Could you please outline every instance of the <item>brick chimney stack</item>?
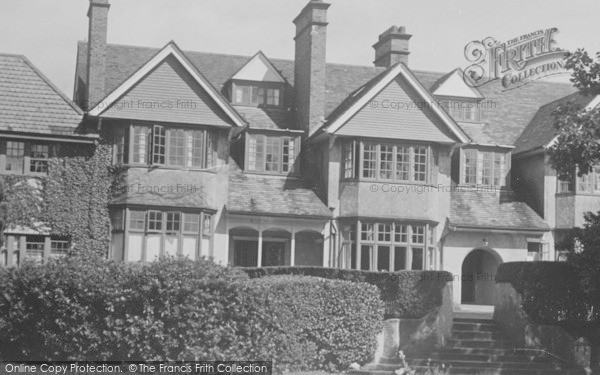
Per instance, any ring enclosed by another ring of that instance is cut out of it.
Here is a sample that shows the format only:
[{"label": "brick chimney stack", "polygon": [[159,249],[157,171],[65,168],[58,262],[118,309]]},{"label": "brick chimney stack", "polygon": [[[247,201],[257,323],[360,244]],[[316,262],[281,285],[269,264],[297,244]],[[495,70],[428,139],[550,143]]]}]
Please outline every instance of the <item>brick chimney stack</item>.
[{"label": "brick chimney stack", "polygon": [[409,34],[406,34],[404,26],[393,26],[381,34],[378,41],[372,46],[375,50],[375,58],[374,65],[380,67],[389,67],[399,62],[402,62],[408,66],[409,45],[409,39],[413,36]]},{"label": "brick chimney stack", "polygon": [[87,81],[86,102],[83,106],[85,111],[90,110],[98,104],[105,96],[106,57],[107,41],[108,11],[110,7],[109,0],[90,0],[88,15],[89,20],[88,51]]},{"label": "brick chimney stack", "polygon": [[326,68],[326,42],[327,12],[330,4],[319,0],[311,0],[293,21],[296,26],[295,47],[295,79],[294,79],[297,116],[300,128],[310,134],[321,124],[325,115],[325,90]]}]

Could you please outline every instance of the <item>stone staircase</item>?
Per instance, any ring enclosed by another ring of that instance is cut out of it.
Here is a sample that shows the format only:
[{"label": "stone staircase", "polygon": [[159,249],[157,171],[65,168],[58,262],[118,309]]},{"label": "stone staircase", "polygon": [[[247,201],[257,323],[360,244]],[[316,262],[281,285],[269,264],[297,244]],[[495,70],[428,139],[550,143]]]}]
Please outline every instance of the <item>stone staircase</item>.
[{"label": "stone staircase", "polygon": [[[452,375],[474,374],[481,375],[581,375],[585,375],[587,371],[563,363],[559,360],[541,351],[526,351],[516,349],[492,319],[463,318],[455,317],[453,324],[452,335],[446,347],[423,358],[415,357],[410,357],[405,360],[411,367],[421,373],[428,369],[428,364],[434,365],[443,363]],[[398,359],[385,359],[365,371],[372,375],[383,375],[392,374],[401,367],[402,361]]]}]

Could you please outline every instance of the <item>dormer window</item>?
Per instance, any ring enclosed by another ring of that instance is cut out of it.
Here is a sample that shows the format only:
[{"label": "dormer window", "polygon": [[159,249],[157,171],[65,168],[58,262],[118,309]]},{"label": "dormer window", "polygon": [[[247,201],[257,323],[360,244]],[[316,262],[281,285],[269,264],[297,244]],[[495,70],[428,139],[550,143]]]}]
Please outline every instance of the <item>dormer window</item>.
[{"label": "dormer window", "polygon": [[463,100],[445,100],[441,102],[443,106],[454,120],[460,122],[480,122],[480,112],[479,103],[475,101]]},{"label": "dormer window", "polygon": [[257,83],[253,84],[247,83],[233,83],[233,104],[251,106],[281,106],[281,87],[272,87],[272,85],[267,85],[263,83]]},{"label": "dormer window", "polygon": [[295,164],[299,149],[299,141],[296,137],[288,136],[276,136],[257,134],[247,134],[247,141],[246,170],[253,172],[278,173],[286,174],[296,172]]},{"label": "dormer window", "polygon": [[501,187],[506,185],[505,181],[507,175],[506,154],[501,152],[487,152],[474,149],[464,149],[462,152],[462,166],[461,183],[465,185],[478,186],[476,185],[487,186],[492,186]]}]

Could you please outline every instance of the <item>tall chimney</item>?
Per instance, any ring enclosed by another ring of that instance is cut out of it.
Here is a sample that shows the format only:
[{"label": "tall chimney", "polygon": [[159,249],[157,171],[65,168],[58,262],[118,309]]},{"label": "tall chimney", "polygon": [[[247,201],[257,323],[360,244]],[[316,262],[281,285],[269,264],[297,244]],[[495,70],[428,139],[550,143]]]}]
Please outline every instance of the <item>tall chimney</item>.
[{"label": "tall chimney", "polygon": [[380,35],[379,36],[379,40],[372,46],[375,50],[375,58],[374,65],[380,67],[389,67],[399,62],[401,62],[408,65],[409,45],[409,39],[413,36],[405,33],[405,26],[393,26]]},{"label": "tall chimney", "polygon": [[98,104],[105,96],[106,57],[107,41],[108,12],[110,7],[109,0],[90,0],[88,15],[89,20],[88,51],[87,82],[86,102],[83,106],[85,110],[90,110]]},{"label": "tall chimney", "polygon": [[331,4],[318,0],[311,0],[293,21],[296,26],[295,47],[295,94],[298,120],[302,130],[310,134],[323,122],[325,114],[325,89],[326,67],[326,42],[327,10]]}]

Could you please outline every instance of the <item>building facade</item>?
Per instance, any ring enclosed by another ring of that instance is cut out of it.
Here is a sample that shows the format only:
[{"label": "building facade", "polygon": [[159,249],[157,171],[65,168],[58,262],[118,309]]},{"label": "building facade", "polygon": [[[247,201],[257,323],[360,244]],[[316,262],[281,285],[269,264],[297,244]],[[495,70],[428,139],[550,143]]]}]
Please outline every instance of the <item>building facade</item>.
[{"label": "building facade", "polygon": [[[423,72],[409,66],[409,35],[403,27],[390,27],[376,40],[374,67],[327,63],[326,54],[329,3],[311,0],[295,19],[295,60],[270,59],[259,50],[254,57],[183,51],[173,41],[159,49],[108,44],[106,35],[110,5],[107,0],[90,0],[88,41],[78,43],[74,99],[72,121],[52,121],[67,128],[95,129],[90,135],[62,134],[57,141],[89,142],[90,137],[103,138],[113,146],[113,163],[121,168],[123,186],[110,202],[112,241],[109,257],[120,261],[147,262],[164,256],[211,257],[217,262],[237,266],[307,265],[372,270],[447,270],[453,275],[455,304],[493,304],[495,290],[494,281],[497,265],[506,261],[555,260],[554,242],[567,229],[581,224],[584,210],[600,209],[600,191],[594,175],[569,183],[557,181],[544,151],[554,136],[550,110],[575,94],[573,86],[539,81],[506,92],[496,80],[476,88],[467,83],[460,68],[447,73]],[[12,139],[25,133],[11,127],[11,117],[1,118],[0,172],[12,173],[12,168],[37,171],[37,146],[26,139],[43,136],[46,125],[31,128],[16,147]],[[5,252],[13,254],[17,233],[9,235]],[[51,237],[39,249],[53,248]],[[31,250],[26,238],[22,249]],[[592,99],[584,105],[597,105]]]}]

